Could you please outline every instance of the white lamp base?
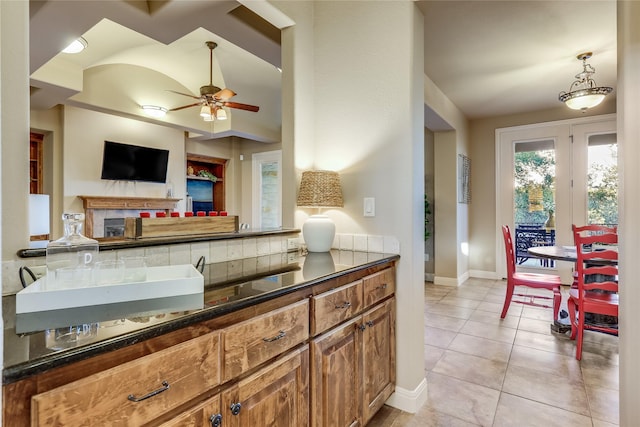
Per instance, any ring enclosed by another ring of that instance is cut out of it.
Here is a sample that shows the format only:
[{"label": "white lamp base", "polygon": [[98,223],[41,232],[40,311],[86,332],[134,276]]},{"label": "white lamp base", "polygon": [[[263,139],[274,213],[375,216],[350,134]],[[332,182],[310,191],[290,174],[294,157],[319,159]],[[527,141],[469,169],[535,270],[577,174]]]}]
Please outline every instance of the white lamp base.
[{"label": "white lamp base", "polygon": [[326,252],[330,251],[335,235],[335,225],[329,217],[321,214],[317,214],[309,217],[303,225],[303,237],[309,252]]}]

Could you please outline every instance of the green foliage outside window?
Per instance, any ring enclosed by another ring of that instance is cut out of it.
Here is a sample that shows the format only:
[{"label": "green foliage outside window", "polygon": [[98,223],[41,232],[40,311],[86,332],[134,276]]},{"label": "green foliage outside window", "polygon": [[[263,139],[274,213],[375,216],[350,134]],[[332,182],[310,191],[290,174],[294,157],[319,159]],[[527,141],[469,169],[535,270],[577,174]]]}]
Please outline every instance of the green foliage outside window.
[{"label": "green foliage outside window", "polygon": [[430,216],[431,214],[430,205],[427,194],[425,194],[424,197],[424,210],[425,208],[424,217],[425,225],[424,236],[424,240],[426,241],[430,238],[430,233],[428,224],[430,223]]}]

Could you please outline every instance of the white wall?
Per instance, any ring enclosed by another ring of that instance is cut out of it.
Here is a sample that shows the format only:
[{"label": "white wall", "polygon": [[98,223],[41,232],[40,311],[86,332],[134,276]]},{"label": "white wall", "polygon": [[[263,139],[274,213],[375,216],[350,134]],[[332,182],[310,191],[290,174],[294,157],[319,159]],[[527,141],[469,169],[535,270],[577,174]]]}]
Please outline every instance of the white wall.
[{"label": "white wall", "polygon": [[[28,227],[27,222],[21,220],[27,216],[27,199],[24,195],[28,188],[28,173],[17,173],[16,165],[28,165],[28,144],[23,143],[29,139],[28,126],[28,99],[29,94],[28,77],[28,56],[23,52],[28,52],[29,48],[28,26],[29,8],[28,2],[0,2],[0,176],[2,220],[0,227],[0,236],[3,242],[0,251],[2,258],[14,256],[17,246],[27,241]],[[4,334],[0,339],[0,362],[3,367]],[[2,421],[2,405],[0,401],[0,424]],[[0,316],[2,311],[0,306]]]},{"label": "white wall", "polygon": [[[54,200],[62,200],[61,207],[62,211],[83,211],[82,202],[77,196],[84,195],[155,197],[166,197],[167,185],[159,183],[101,180],[102,153],[105,140],[170,150],[167,180],[173,184],[175,197],[184,199],[186,189],[184,136],[183,132],[159,125],[68,106],[61,109],[60,126],[56,128],[56,120],[51,117],[56,114],[33,113],[31,119],[31,126],[38,129],[50,131],[63,135],[62,156],[54,166],[57,175],[61,173],[63,198],[58,194],[51,195]],[[60,217],[61,212],[55,212],[51,220],[55,223]],[[184,210],[183,201],[178,209]],[[61,237],[56,233],[52,238]]]},{"label": "white wall", "polygon": [[617,94],[619,153],[621,178],[620,183],[619,230],[621,234],[620,241],[620,344],[619,348],[620,366],[620,426],[636,426],[640,415],[638,400],[640,392],[640,365],[637,360],[640,349],[640,311],[637,306],[640,299],[640,290],[637,279],[640,274],[637,249],[640,238],[640,224],[638,220],[638,212],[640,208],[640,169],[637,164],[640,157],[640,123],[637,119],[640,115],[640,104],[639,100],[640,88],[640,2],[618,1],[618,83]]},{"label": "white wall", "polygon": [[[398,268],[397,310],[397,388],[392,403],[407,410],[415,410],[425,396],[423,331],[424,283],[423,197],[424,191],[423,54],[422,16],[411,2],[374,2],[342,1],[335,2],[282,2],[276,4],[292,19],[305,25],[285,30],[282,45],[284,63],[289,61],[294,72],[292,76],[283,75],[283,85],[291,94],[293,105],[292,122],[283,127],[283,151],[289,131],[294,138],[295,166],[298,172],[309,169],[326,169],[341,173],[345,207],[327,212],[336,221],[337,233],[358,233],[395,236],[399,239],[401,258]],[[363,217],[363,197],[376,197],[376,217]],[[308,212],[300,210],[296,215],[296,224],[300,227]],[[381,37],[382,28],[394,28]],[[313,77],[301,76],[301,70]]]}]

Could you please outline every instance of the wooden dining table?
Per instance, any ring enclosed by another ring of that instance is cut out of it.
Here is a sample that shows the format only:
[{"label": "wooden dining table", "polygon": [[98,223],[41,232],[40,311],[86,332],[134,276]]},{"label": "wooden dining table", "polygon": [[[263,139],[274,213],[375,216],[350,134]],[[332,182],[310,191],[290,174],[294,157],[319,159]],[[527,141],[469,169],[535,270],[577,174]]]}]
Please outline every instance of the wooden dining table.
[{"label": "wooden dining table", "polygon": [[[577,262],[576,246],[537,246],[528,248],[527,252],[534,258],[548,259],[558,261]],[[618,262],[614,260],[601,260],[593,259],[588,262],[597,263],[609,264],[616,263]]]},{"label": "wooden dining table", "polygon": [[[576,246],[536,246],[528,248],[527,252],[534,258],[547,259],[557,261],[563,261],[575,263],[577,260]],[[617,324],[617,318],[611,318],[611,316],[605,316],[588,313],[585,316],[585,322],[602,323],[610,324],[614,323]],[[570,324],[566,324],[558,319],[554,319],[554,322],[551,326],[552,331],[560,333],[565,333],[571,330]],[[606,264],[617,263],[617,260],[604,260],[590,259],[589,263],[597,264],[599,263]]]}]

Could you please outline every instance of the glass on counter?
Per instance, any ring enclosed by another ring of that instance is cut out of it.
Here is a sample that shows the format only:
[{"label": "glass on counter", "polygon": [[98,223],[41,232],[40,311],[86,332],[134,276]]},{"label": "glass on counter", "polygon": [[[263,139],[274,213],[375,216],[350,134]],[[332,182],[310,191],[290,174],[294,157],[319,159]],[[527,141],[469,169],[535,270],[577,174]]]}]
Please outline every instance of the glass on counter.
[{"label": "glass on counter", "polygon": [[99,241],[83,236],[82,231],[85,217],[84,213],[63,213],[62,218],[64,225],[64,236],[54,241],[49,242],[46,249],[47,287],[78,287],[95,284],[92,271],[98,259]]}]

